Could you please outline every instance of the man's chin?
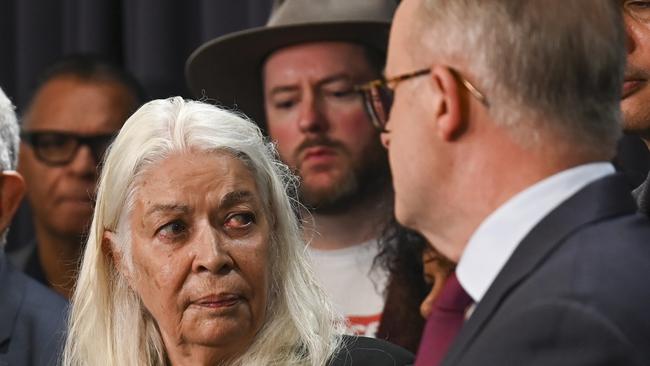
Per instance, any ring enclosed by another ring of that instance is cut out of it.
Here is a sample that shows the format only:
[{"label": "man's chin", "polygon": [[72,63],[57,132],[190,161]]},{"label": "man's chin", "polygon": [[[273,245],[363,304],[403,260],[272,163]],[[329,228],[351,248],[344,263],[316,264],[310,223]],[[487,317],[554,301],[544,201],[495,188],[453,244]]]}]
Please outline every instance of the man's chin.
[{"label": "man's chin", "polygon": [[346,211],[352,205],[356,202],[356,197],[357,190],[354,182],[349,182],[342,184],[331,185],[327,187],[317,187],[304,185],[301,191],[301,200],[308,209],[316,213],[325,214],[334,214]]}]

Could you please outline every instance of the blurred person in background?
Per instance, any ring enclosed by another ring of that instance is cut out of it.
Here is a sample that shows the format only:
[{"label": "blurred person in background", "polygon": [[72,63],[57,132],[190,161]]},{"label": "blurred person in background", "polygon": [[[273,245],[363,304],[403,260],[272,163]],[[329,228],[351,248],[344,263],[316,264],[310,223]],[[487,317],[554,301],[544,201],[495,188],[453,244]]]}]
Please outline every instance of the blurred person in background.
[{"label": "blurred person in background", "polygon": [[134,79],[123,70],[100,58],[88,55],[72,55],[60,61],[47,70],[41,78],[22,118],[21,160],[17,170],[24,176],[27,187],[26,197],[33,213],[35,241],[23,244],[10,253],[10,258],[19,269],[68,298],[73,288],[84,236],[91,218],[99,165],[104,152],[128,116],[140,105],[144,98],[140,87]]}]

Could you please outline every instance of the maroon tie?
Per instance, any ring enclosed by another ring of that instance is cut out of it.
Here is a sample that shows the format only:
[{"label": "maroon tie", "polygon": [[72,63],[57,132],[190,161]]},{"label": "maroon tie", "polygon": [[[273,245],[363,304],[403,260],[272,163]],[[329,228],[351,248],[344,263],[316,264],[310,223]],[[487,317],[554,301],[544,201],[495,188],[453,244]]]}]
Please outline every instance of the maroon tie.
[{"label": "maroon tie", "polygon": [[415,366],[436,366],[440,364],[446,354],[449,347],[463,324],[467,308],[471,305],[473,301],[470,296],[466,293],[460,284],[454,272],[449,276],[434,303],[430,314],[427,320],[416,358]]}]

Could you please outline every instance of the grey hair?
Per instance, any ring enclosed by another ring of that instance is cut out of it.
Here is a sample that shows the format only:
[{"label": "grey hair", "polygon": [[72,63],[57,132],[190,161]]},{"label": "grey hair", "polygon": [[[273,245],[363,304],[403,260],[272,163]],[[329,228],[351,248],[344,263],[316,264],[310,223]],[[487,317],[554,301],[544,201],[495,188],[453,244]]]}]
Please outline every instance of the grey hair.
[{"label": "grey hair", "polygon": [[[19,140],[19,130],[14,106],[0,87],[0,171],[7,170],[15,170],[18,162]],[[0,248],[4,247],[8,231],[7,227],[0,235]]]},{"label": "grey hair", "polygon": [[272,230],[269,263],[272,275],[268,313],[264,324],[246,353],[229,365],[325,365],[339,346],[343,329],[342,321],[332,308],[323,292],[317,284],[307,263],[304,244],[294,209],[295,201],[286,193],[295,191],[296,180],[285,165],[279,162],[274,146],[266,141],[255,124],[233,113],[204,103],[176,98],[148,102],[128,119],[107,154],[99,182],[96,206],[77,284],[72,300],[68,337],[64,353],[64,365],[103,365],[116,366],[165,365],[167,358],[164,345],[154,320],[113,262],[102,250],[102,239],[106,229],[118,233],[117,245],[123,246],[122,256],[130,256],[130,236],[127,223],[134,203],[134,194],[143,173],[172,154],[189,151],[226,152],[242,160],[254,176],[260,188],[262,199],[269,213]]},{"label": "grey hair", "polygon": [[548,143],[539,139],[539,132],[548,132],[585,153],[612,156],[620,132],[620,101],[625,61],[625,34],[618,4],[609,1],[571,0],[423,0],[410,38],[421,48],[424,43],[428,57],[439,57],[452,66],[459,65],[461,73],[470,78],[489,100],[491,118],[509,128],[516,140],[525,146],[537,143]]}]

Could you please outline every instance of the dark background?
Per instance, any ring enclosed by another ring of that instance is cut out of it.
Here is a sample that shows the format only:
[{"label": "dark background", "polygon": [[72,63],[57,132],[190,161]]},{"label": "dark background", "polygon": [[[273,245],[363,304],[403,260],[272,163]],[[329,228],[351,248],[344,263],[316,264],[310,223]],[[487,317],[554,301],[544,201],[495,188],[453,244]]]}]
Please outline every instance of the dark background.
[{"label": "dark background", "polygon": [[35,78],[48,66],[66,54],[86,52],[101,54],[127,69],[138,78],[151,98],[160,98],[174,95],[191,96],[184,83],[184,63],[191,52],[201,44],[215,37],[235,31],[265,24],[270,11],[272,0],[27,0],[0,0],[0,85],[20,110],[24,106],[34,84]]}]

